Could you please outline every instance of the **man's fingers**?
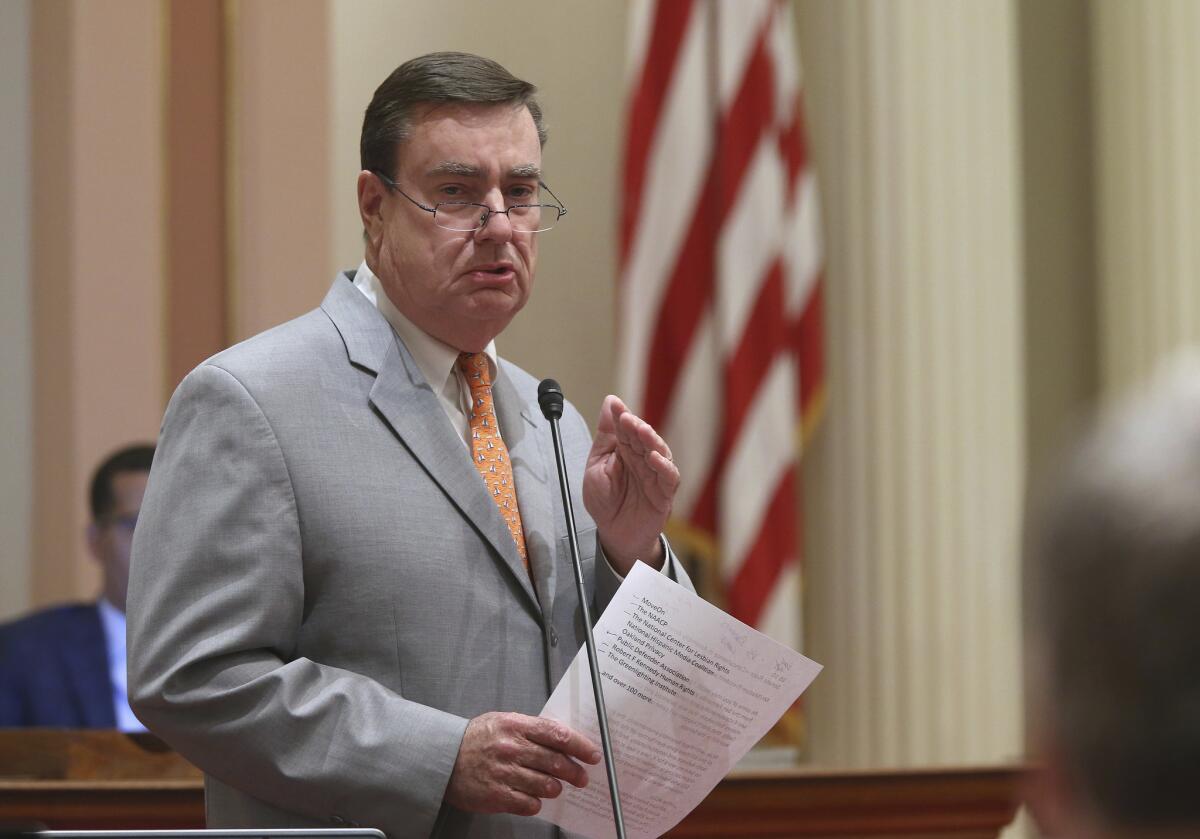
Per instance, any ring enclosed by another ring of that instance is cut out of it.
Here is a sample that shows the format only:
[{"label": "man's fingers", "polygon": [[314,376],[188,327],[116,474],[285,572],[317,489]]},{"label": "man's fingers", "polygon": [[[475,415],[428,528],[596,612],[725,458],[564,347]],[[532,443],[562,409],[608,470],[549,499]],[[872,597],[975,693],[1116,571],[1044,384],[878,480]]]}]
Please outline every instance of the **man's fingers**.
[{"label": "man's fingers", "polygon": [[638,440],[646,452],[656,452],[668,460],[672,459],[671,451],[665,440],[645,421],[638,418],[638,423],[636,431]]},{"label": "man's fingers", "polygon": [[536,721],[525,731],[525,736],[531,741],[554,751],[591,764],[599,763],[601,756],[600,750],[586,737],[561,723],[542,718],[532,718]]},{"label": "man's fingers", "polygon": [[672,459],[671,451],[665,440],[660,436],[650,424],[631,412],[626,411],[621,416],[617,426],[618,438],[635,452],[640,455],[646,455],[652,452],[657,452],[667,459]]},{"label": "man's fingers", "polygon": [[542,796],[532,795],[521,790],[509,787],[496,812],[502,812],[525,816],[533,816],[540,812]]},{"label": "man's fingers", "polygon": [[620,421],[620,417],[625,413],[628,412],[628,408],[620,398],[611,394],[606,397],[603,408],[607,410],[615,423]]},{"label": "man's fingers", "polygon": [[665,444],[649,426],[643,423],[643,427],[632,436],[632,441],[625,450],[630,453],[624,460],[638,477],[639,481],[650,491],[649,487],[656,484],[660,488],[672,489],[678,482],[678,470],[671,458],[670,451]]},{"label": "man's fingers", "polygon": [[597,438],[615,434],[620,424],[622,414],[628,410],[618,397],[610,395],[605,398],[602,404],[597,425]]},{"label": "man's fingers", "polygon": [[507,779],[508,785],[517,792],[540,799],[557,797],[561,794],[563,787],[562,782],[541,772],[525,767],[511,767]]},{"label": "man's fingers", "polygon": [[680,474],[678,469],[672,461],[656,451],[651,455],[650,460],[655,469],[660,487],[667,492],[673,492],[680,482]]},{"label": "man's fingers", "polygon": [[577,787],[582,788],[586,786],[588,779],[586,771],[577,762],[557,751],[535,744],[531,743],[530,750],[527,756],[522,760],[523,765],[529,768],[569,783]]}]

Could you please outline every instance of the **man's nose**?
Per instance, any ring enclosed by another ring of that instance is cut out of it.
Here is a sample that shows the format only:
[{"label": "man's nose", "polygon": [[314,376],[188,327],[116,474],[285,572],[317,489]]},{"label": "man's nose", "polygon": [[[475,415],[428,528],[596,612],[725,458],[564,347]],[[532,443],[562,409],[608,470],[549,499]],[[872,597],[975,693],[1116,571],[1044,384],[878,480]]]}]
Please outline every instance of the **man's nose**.
[{"label": "man's nose", "polygon": [[513,229],[511,220],[505,209],[502,199],[494,199],[486,204],[490,210],[483,224],[476,232],[476,241],[491,241],[505,243],[513,239]]}]

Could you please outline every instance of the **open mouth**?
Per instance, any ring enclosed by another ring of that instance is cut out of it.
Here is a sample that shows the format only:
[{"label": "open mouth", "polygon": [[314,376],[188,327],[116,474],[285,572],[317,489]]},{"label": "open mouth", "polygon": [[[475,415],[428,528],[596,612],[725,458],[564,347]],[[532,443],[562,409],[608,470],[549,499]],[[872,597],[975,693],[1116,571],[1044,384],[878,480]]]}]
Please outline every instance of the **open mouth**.
[{"label": "open mouth", "polygon": [[505,263],[480,265],[471,272],[479,275],[490,275],[498,278],[510,276],[513,272],[513,265]]}]

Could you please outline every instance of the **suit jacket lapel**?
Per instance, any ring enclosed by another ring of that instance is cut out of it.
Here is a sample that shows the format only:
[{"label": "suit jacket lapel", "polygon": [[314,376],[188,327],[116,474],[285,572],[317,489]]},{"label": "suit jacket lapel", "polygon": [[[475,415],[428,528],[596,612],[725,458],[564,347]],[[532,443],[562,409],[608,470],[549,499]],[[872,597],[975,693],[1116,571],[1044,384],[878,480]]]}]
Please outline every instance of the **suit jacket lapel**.
[{"label": "suit jacket lapel", "polygon": [[547,448],[550,444],[550,431],[544,419],[530,403],[523,401],[501,364],[492,390],[501,432],[513,467],[519,509],[526,540],[526,549],[544,617],[551,620],[556,579],[555,546],[557,529],[554,514],[553,494],[558,492],[556,475],[547,462]]},{"label": "suit jacket lapel", "polygon": [[444,411],[437,396],[425,381],[407,349],[378,310],[349,282],[343,280],[340,275],[321,306],[342,334],[351,362],[377,374],[370,392],[370,401],[413,456],[495,551],[514,577],[534,610],[538,609],[537,596],[508,529],[476,470],[462,441],[444,418]]}]

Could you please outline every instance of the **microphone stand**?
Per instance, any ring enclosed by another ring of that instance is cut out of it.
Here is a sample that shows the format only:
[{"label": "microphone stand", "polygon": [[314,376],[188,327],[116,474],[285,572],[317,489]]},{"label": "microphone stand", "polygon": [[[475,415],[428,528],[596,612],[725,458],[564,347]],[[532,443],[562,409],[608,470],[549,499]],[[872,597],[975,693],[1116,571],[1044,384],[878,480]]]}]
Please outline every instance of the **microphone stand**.
[{"label": "microphone stand", "polygon": [[564,402],[562,391],[554,379],[545,379],[539,384],[538,393],[539,406],[550,425],[560,486],[568,529],[569,542],[577,591],[582,612],[586,647],[601,739],[601,743],[617,835],[618,839],[626,837],[620,802],[615,765],[612,749],[593,633],[576,534],[576,529],[558,421],[562,414]]}]

